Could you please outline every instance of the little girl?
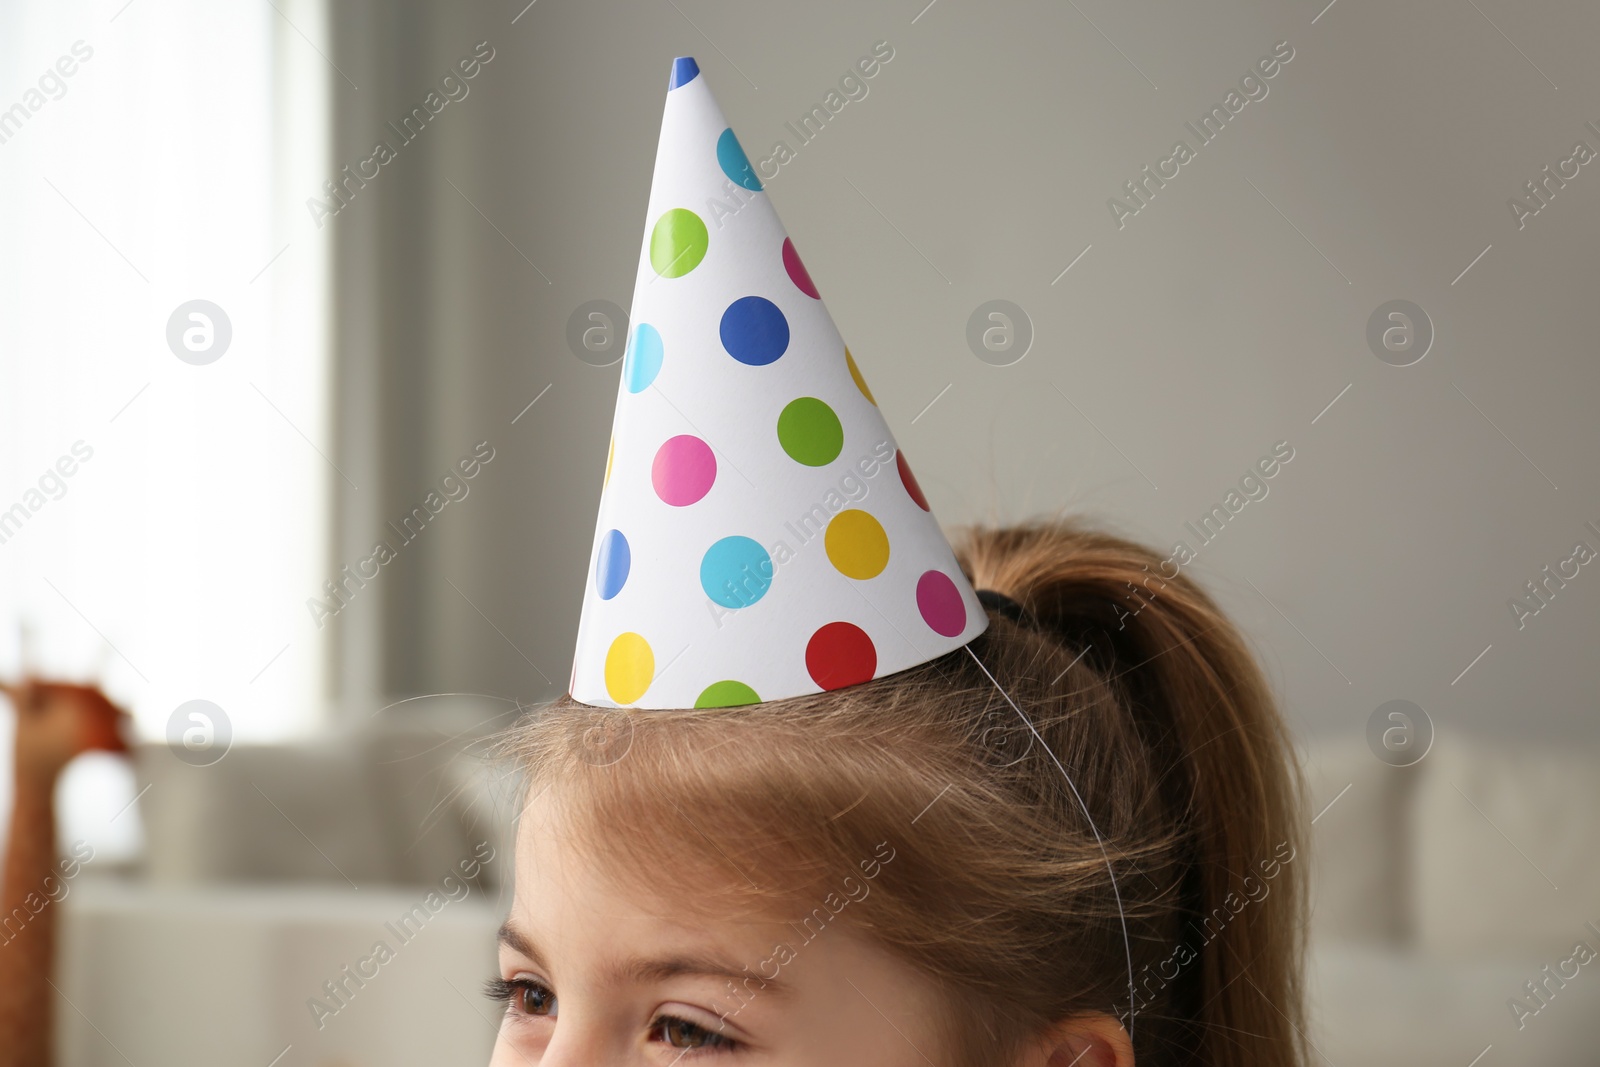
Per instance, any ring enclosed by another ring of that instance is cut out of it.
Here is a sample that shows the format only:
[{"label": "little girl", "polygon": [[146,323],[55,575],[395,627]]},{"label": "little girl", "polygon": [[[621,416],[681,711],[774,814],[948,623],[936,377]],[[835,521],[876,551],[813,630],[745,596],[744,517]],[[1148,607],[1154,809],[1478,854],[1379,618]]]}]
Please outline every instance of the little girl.
[{"label": "little girl", "polygon": [[1301,817],[1289,743],[1262,676],[1233,626],[1186,575],[1150,582],[1160,557],[1126,541],[1066,523],[972,530],[956,548],[963,570],[993,604],[989,627],[969,645],[923,665],[848,688],[742,707],[645,712],[590,707],[565,697],[516,726],[508,742],[532,778],[518,830],[515,901],[503,929],[494,995],[508,1002],[492,1067],[678,1063],[975,1067],[1286,1066],[1300,1063]]},{"label": "little girl", "polygon": [[569,693],[514,727],[505,745],[529,778],[517,830],[514,897],[490,994],[506,1002],[493,1067],[704,1064],[799,1067],[1296,1067],[1302,1062],[1300,789],[1283,722],[1239,633],[1190,579],[1141,546],[1067,521],[970,530],[952,547],[695,62],[673,61]]}]

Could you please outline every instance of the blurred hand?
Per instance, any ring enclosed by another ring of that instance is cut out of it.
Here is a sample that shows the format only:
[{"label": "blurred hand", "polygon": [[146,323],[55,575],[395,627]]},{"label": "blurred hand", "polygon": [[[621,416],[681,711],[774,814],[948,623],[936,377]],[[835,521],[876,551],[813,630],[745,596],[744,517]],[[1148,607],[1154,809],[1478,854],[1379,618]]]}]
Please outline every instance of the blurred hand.
[{"label": "blurred hand", "polygon": [[122,729],[127,716],[96,687],[28,678],[16,685],[0,683],[0,690],[9,698],[16,711],[16,737],[14,755],[17,781],[52,783],[71,758],[91,749],[127,752]]}]

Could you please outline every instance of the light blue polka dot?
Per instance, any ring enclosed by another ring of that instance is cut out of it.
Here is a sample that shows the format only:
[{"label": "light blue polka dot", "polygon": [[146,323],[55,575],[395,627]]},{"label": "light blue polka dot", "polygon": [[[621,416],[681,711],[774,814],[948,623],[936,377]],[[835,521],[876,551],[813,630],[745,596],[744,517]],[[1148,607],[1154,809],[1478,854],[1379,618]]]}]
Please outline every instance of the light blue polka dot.
[{"label": "light blue polka dot", "polygon": [[653,382],[660,370],[663,358],[663,344],[659,332],[647,323],[638,323],[634,327],[628,348],[625,354],[624,377],[629,391],[633,393],[641,392]]},{"label": "light blue polka dot", "polygon": [[732,129],[728,128],[720,135],[717,145],[717,158],[723,172],[730,180],[746,189],[759,192],[762,188],[761,183]]},{"label": "light blue polka dot", "polygon": [[596,560],[595,578],[598,595],[604,600],[612,599],[621,590],[627,579],[631,565],[631,551],[626,538],[619,530],[611,529],[603,537]]},{"label": "light blue polka dot", "polygon": [[759,543],[749,537],[732,536],[719,539],[705,552],[700,569],[701,584],[708,597],[714,602],[728,608],[748,607],[760,600],[770,586],[775,569],[769,554]]}]

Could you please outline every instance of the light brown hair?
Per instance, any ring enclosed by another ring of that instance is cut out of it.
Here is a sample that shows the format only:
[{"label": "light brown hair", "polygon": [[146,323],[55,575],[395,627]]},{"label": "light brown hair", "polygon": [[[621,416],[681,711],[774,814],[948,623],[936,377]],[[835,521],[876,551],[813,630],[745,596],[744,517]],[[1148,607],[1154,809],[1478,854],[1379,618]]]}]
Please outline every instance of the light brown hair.
[{"label": "light brown hair", "polygon": [[1041,520],[1017,526],[960,530],[953,547],[973,586],[1009,595],[1030,615],[1016,622],[998,612],[972,644],[917,667],[845,689],[737,708],[636,712],[586,706],[566,696],[528,716],[507,735],[506,748],[574,821],[582,845],[643,886],[672,877],[690,904],[721,913],[742,903],[794,921],[797,944],[832,915],[930,976],[952,999],[940,1060],[969,1067],[1003,1064],[1044,1027],[1082,1012],[1111,1012],[1130,1025],[1139,1067],[1294,1067],[1304,1062],[1301,970],[1304,891],[1300,778],[1285,727],[1264,677],[1237,630],[1203,589],[1142,546],[1078,522]]}]

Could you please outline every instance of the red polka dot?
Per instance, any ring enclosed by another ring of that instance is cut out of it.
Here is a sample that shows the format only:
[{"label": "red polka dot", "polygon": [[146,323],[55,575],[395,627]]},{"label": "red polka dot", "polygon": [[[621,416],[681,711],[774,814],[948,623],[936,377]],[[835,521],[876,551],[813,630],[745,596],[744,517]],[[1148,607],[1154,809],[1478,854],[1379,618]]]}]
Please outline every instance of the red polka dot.
[{"label": "red polka dot", "polygon": [[896,459],[898,470],[902,481],[909,495],[919,506],[923,511],[930,511],[929,505],[906,460],[902,451],[897,450]]},{"label": "red polka dot", "polygon": [[936,632],[945,637],[958,636],[965,628],[967,611],[959,590],[950,577],[937,570],[929,570],[922,575],[917,584],[916,597],[919,610],[925,622]]},{"label": "red polka dot", "polygon": [[876,652],[871,638],[860,628],[850,623],[840,621],[824,625],[811,636],[806,649],[806,663],[808,672],[815,683],[824,690],[833,690],[868,681],[873,678],[876,668]]},{"label": "red polka dot", "polygon": [[814,299],[820,299],[820,295],[794,248],[792,240],[786,237],[782,247],[782,257],[787,273],[795,285],[804,293]]},{"label": "red polka dot", "polygon": [[652,484],[659,498],[669,505],[681,507],[696,503],[708,493],[716,477],[716,459],[709,445],[694,435],[680,435],[669,439],[658,450],[652,466]]}]

